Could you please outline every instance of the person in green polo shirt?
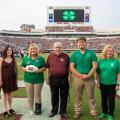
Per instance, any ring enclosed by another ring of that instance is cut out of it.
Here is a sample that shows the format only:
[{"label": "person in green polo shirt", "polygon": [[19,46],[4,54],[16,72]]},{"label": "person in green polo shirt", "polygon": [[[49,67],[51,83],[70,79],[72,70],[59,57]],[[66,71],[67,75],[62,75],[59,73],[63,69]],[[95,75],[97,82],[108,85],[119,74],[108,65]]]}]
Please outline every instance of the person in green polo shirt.
[{"label": "person in green polo shirt", "polygon": [[117,83],[120,83],[120,65],[119,61],[115,58],[115,51],[112,45],[106,45],[102,51],[102,59],[100,59],[98,64],[96,80],[97,80],[97,87],[100,88],[101,94],[101,100],[102,112],[99,116],[99,119],[104,119],[102,118],[107,117],[107,113],[108,115],[108,120],[113,120],[113,115],[115,108],[115,100],[116,90],[120,89],[119,88]]},{"label": "person in green polo shirt", "polygon": [[94,89],[95,85],[94,76],[94,72],[96,71],[97,65],[97,58],[95,54],[92,50],[88,50],[86,47],[86,38],[81,36],[77,39],[77,43],[79,48],[80,49],[72,53],[70,60],[70,68],[74,76],[74,80],[75,96],[75,112],[74,117],[75,119],[80,117],[82,111],[82,107],[81,102],[82,101],[83,89],[85,88],[87,95],[89,103],[90,113],[92,116],[96,117],[97,115],[97,111],[95,102],[94,97]]},{"label": "person in green polo shirt", "polygon": [[[37,44],[33,43],[29,45],[29,51],[28,55],[24,57],[22,62],[21,67],[22,71],[24,71],[24,79],[26,87],[27,94],[28,100],[28,104],[30,111],[30,115],[34,114],[33,110],[34,100],[35,102],[35,113],[36,115],[40,115],[41,113],[41,92],[44,80],[44,76],[43,72],[45,69],[45,61],[43,57],[39,56],[39,49]],[[33,67],[28,67],[31,65],[33,65]],[[33,69],[36,68],[38,69]]]}]

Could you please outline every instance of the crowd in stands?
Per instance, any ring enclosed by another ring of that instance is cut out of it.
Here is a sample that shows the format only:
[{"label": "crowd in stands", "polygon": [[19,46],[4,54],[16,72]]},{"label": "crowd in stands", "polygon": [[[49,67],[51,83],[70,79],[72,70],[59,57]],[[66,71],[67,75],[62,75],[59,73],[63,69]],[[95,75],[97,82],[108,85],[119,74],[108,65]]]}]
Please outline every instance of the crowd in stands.
[{"label": "crowd in stands", "polygon": [[[45,50],[52,50],[53,44],[55,41],[59,41],[63,43],[63,48],[66,50],[74,50],[78,47],[77,46],[76,38],[53,38],[37,37],[25,37],[21,36],[23,37],[13,36],[0,36],[0,49],[1,49],[7,44],[12,45],[15,50],[20,51],[24,49],[28,50],[27,49],[30,43],[34,42],[38,44],[40,49],[44,51]],[[88,38],[87,41],[87,47],[88,49],[97,50],[102,50],[103,46],[107,44],[111,44],[115,46],[115,47],[118,51],[119,53],[120,51],[120,37],[98,37],[94,38]]]}]

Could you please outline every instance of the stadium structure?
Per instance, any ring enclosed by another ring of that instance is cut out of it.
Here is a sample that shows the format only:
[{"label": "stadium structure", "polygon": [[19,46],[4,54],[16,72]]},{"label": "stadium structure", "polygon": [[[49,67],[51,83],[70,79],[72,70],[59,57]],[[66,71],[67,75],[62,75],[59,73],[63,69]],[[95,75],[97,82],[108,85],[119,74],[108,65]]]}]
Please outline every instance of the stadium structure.
[{"label": "stadium structure", "polygon": [[[26,29],[23,30],[23,29],[19,31],[12,31],[4,30],[0,31],[0,51],[2,51],[5,45],[6,46],[8,44],[14,47],[14,50],[20,52],[26,50],[27,50],[29,44],[33,42],[37,43],[38,44],[40,49],[44,52],[49,52],[51,51],[53,47],[53,43],[56,41],[61,41],[63,44],[63,49],[66,51],[72,51],[77,49],[77,45],[76,40],[77,37],[82,35],[86,37],[87,39],[87,45],[88,49],[91,49],[95,51],[96,52],[101,52],[102,49],[104,45],[109,44],[110,44],[114,45],[118,52],[120,53],[120,31],[114,31],[110,30],[108,31],[102,30],[104,31],[99,31],[95,30],[93,26],[91,24],[91,10],[89,6],[84,6],[86,7],[48,7],[47,10],[47,25],[44,31],[41,32],[33,30],[35,31],[31,31],[29,27],[29,31],[27,31],[27,27],[23,24],[22,26]],[[31,26],[34,28],[35,28],[33,25]]]}]

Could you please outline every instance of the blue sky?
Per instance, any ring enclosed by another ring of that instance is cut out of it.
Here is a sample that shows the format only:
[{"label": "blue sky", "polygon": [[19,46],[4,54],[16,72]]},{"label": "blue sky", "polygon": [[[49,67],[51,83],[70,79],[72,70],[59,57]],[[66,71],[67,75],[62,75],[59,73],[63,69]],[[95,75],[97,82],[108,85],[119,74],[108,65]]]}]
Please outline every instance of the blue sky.
[{"label": "blue sky", "polygon": [[0,0],[0,30],[19,30],[20,25],[25,23],[26,24],[35,24],[36,28],[39,29],[43,29],[47,24],[47,6],[90,6],[91,8],[91,25],[93,25],[95,29],[96,28],[105,28],[120,27],[120,0]]}]

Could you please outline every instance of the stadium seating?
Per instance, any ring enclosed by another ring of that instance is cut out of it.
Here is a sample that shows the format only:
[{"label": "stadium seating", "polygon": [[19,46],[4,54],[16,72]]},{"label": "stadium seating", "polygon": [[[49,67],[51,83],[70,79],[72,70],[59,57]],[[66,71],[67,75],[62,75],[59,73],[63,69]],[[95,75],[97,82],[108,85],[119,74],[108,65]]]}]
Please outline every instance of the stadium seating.
[{"label": "stadium seating", "polygon": [[[61,41],[63,44],[63,49],[66,50],[75,50],[77,49],[77,45],[76,38],[53,38],[49,37],[51,38],[46,37],[48,38],[42,37],[31,37],[15,36],[0,36],[0,52],[4,47],[4,46],[8,44],[12,46],[13,46],[16,51],[27,50],[30,43],[34,42],[38,44],[40,49],[44,51],[45,50],[52,50],[53,48],[53,43],[56,41]],[[97,37],[93,38],[87,38],[87,45],[88,49],[96,50],[94,51],[100,50],[102,49],[104,45],[109,44],[110,44],[114,45],[116,49],[117,49],[119,53],[120,51],[120,37]]]}]

